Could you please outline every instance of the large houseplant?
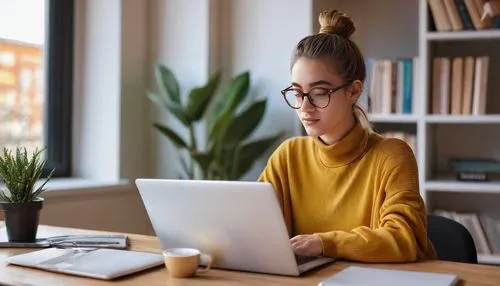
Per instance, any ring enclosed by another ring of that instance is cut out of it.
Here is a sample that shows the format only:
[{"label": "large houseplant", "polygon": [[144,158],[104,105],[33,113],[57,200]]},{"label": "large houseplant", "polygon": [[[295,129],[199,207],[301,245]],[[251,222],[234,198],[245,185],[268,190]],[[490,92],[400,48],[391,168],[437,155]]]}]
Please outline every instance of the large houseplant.
[{"label": "large houseplant", "polygon": [[45,189],[45,185],[50,179],[54,171],[53,169],[41,182],[40,180],[46,161],[41,158],[42,150],[35,149],[32,153],[28,152],[26,148],[17,147],[14,153],[5,147],[2,156],[0,156],[0,178],[2,185],[2,189],[0,192],[0,205],[5,214],[5,222],[9,241],[14,242],[35,242],[39,221],[39,215],[43,205],[44,200],[41,196]]},{"label": "large houseplant", "polygon": [[[279,133],[268,137],[248,140],[263,118],[266,109],[267,99],[256,100],[248,96],[250,83],[250,72],[244,72],[230,79],[229,83],[218,92],[221,79],[221,71],[215,72],[204,85],[190,90],[184,100],[181,94],[178,81],[173,72],[167,67],[159,63],[155,67],[155,72],[159,93],[148,92],[149,98],[161,108],[164,108],[178,119],[187,133],[189,138],[183,138],[182,133],[168,126],[158,122],[154,122],[154,127],[165,136],[187,155],[187,161],[181,156],[181,164],[184,170],[185,178],[190,179],[236,180],[241,178],[251,167],[256,160],[266,152],[283,135]],[[199,146],[198,142],[202,140],[196,136],[195,128],[197,124],[202,124],[207,129],[206,146]]]}]

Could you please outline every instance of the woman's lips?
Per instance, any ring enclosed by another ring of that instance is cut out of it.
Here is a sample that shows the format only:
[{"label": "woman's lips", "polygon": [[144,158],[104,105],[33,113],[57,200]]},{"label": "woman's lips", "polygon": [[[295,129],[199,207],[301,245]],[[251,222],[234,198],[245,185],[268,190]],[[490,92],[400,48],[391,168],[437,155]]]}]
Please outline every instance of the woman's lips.
[{"label": "woman's lips", "polygon": [[305,124],[310,125],[317,123],[319,120],[320,119],[308,118],[302,118],[302,122]]}]

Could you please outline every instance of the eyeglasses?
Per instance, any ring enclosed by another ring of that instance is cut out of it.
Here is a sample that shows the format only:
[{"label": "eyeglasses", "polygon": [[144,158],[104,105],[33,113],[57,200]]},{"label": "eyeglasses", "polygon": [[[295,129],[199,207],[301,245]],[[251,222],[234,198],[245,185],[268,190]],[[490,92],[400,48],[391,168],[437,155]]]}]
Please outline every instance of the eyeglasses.
[{"label": "eyeglasses", "polygon": [[316,87],[311,89],[308,93],[304,93],[297,89],[293,86],[289,86],[289,87],[281,91],[282,94],[286,102],[291,108],[295,109],[299,109],[302,105],[305,97],[307,97],[309,101],[314,107],[319,108],[325,108],[329,105],[330,99],[330,95],[335,92],[350,85],[351,81],[338,87],[331,89],[320,87]]}]

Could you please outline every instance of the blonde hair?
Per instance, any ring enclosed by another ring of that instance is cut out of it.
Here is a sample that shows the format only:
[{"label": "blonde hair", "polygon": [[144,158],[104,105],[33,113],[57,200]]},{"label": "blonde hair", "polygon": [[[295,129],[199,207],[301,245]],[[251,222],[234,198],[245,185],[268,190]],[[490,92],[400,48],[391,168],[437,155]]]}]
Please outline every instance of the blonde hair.
[{"label": "blonde hair", "polygon": [[[320,26],[319,33],[308,36],[299,41],[294,51],[291,62],[291,68],[300,57],[313,58],[321,58],[329,61],[337,73],[342,77],[345,82],[350,82],[357,80],[364,82],[366,75],[366,70],[364,58],[358,46],[350,38],[356,29],[352,20],[347,14],[336,10],[325,10],[319,14],[318,19]],[[374,131],[366,114],[358,104],[353,104],[353,113],[362,125],[371,132]]]},{"label": "blonde hair", "polygon": [[368,118],[368,117],[364,110],[357,104],[356,103],[353,107],[353,113],[356,118],[360,123],[363,128],[367,130],[371,133],[375,131],[374,130],[372,124]]}]

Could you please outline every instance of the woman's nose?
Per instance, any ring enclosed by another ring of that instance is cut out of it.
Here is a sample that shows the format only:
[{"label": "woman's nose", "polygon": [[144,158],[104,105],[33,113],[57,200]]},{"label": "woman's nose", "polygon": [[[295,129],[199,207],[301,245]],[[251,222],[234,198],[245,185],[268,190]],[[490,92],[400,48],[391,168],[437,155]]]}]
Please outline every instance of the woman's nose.
[{"label": "woman's nose", "polygon": [[304,111],[311,110],[315,108],[311,103],[309,99],[309,97],[305,96],[304,95],[303,101],[301,106],[301,110]]}]

